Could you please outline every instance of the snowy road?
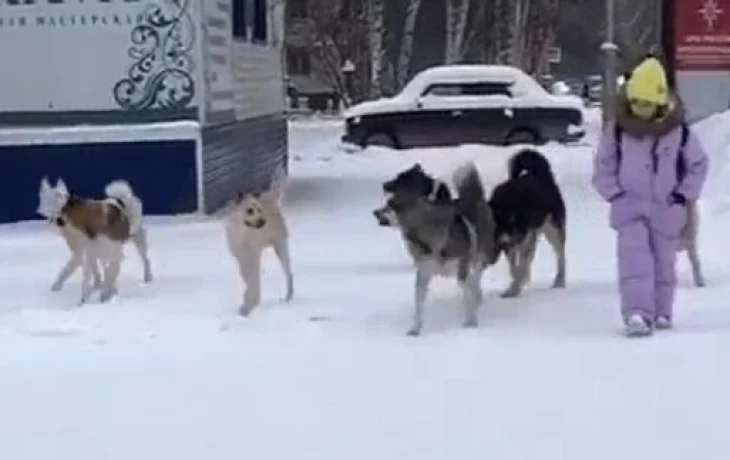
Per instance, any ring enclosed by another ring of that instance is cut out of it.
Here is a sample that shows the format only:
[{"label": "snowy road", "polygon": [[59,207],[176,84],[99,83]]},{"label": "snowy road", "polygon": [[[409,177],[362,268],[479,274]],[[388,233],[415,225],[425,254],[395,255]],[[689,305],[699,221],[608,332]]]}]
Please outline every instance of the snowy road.
[{"label": "snowy road", "polygon": [[257,458],[277,460],[498,459],[504,460],[727,459],[730,455],[725,426],[730,410],[730,270],[727,237],[730,222],[724,195],[725,138],[712,136],[717,120],[703,126],[706,145],[712,148],[713,172],[703,204],[702,253],[709,285],[705,290],[691,287],[688,263],[681,260],[676,329],[639,342],[621,337],[615,285],[614,236],[606,226],[607,210],[589,188],[591,148],[546,147],[565,194],[569,213],[568,289],[548,290],[555,266],[548,245],[540,244],[532,282],[520,299],[502,300],[497,296],[508,280],[503,263],[485,277],[486,298],[479,330],[462,331],[459,297],[453,281],[437,281],[429,299],[423,337],[405,338],[412,306],[412,271],[395,231],[378,227],[370,212],[380,201],[379,182],[417,160],[434,173],[446,176],[465,159],[473,159],[490,183],[500,180],[509,150],[479,147],[396,153],[377,150],[349,156],[334,149],[338,130],[334,123],[298,123],[292,130],[292,177],[286,204],[291,229],[297,300],[283,305],[284,279],[272,255],[265,260],[264,304],[246,321],[235,316],[242,289],[233,262],[226,252],[220,222],[207,219],[149,219],[155,283],[140,287],[141,266],[129,248],[120,284],[120,297],[112,304],[75,308],[79,278],[71,279],[62,293],[50,293],[49,285],[67,256],[63,242],[43,225],[31,223],[0,228],[0,408],[0,458],[23,460],[180,460]]}]

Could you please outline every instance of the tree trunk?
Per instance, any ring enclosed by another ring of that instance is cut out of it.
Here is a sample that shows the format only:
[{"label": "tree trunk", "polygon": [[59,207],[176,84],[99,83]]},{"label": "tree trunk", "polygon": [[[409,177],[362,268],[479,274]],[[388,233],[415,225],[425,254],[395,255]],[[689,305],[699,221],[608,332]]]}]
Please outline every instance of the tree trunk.
[{"label": "tree trunk", "polygon": [[384,16],[384,4],[383,0],[369,0],[369,32],[368,30],[369,40],[371,65],[370,70],[370,98],[376,99],[382,96],[381,78],[383,73],[383,66],[385,59],[384,35],[385,31]]},{"label": "tree trunk", "polygon": [[462,61],[464,51],[463,47],[467,23],[471,0],[446,0],[446,40],[444,58],[444,63],[448,65],[458,63]]},{"label": "tree trunk", "polygon": [[396,81],[399,90],[407,83],[410,72],[410,66],[417,20],[422,0],[408,0],[407,8],[404,23],[404,27],[400,45],[396,71]]}]

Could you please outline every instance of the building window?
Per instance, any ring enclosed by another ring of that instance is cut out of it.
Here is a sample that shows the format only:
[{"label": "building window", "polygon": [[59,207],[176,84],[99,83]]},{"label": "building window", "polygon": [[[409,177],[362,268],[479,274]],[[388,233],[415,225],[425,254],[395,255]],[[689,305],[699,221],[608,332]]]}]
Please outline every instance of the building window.
[{"label": "building window", "polygon": [[310,55],[306,49],[299,47],[288,47],[286,51],[287,63],[287,72],[291,75],[309,75],[311,72],[311,68]]},{"label": "building window", "polygon": [[268,39],[268,15],[267,0],[253,0],[253,17],[254,15],[252,40],[258,43],[265,43]]},{"label": "building window", "polygon": [[308,0],[290,0],[287,4],[287,8],[288,16],[292,18],[304,18],[308,17]]},{"label": "building window", "polygon": [[247,15],[247,6],[248,0],[233,0],[232,5],[232,25],[233,29],[232,33],[234,38],[246,40],[247,38],[247,21],[246,23]]}]

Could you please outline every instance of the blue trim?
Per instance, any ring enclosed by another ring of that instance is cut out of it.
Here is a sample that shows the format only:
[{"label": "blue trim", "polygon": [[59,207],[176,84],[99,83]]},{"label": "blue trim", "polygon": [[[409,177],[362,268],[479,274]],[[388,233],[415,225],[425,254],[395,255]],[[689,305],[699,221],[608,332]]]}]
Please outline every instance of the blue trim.
[{"label": "blue trim", "polygon": [[115,179],[124,179],[129,181],[136,193],[143,201],[145,214],[165,215],[195,212],[197,208],[196,153],[196,140],[167,140],[128,142],[49,145],[30,145],[0,146],[0,224],[40,218],[37,213],[39,182],[44,175],[54,182],[59,177],[63,178],[70,190],[77,195],[91,197],[102,197],[104,185]]},{"label": "blue trim", "polygon": [[273,174],[280,165],[287,166],[288,148],[287,139],[288,133],[286,117],[281,113],[214,126],[202,127],[203,186],[205,201],[203,210],[207,213],[215,212],[235,197],[238,191],[246,192],[259,191],[267,187]]}]

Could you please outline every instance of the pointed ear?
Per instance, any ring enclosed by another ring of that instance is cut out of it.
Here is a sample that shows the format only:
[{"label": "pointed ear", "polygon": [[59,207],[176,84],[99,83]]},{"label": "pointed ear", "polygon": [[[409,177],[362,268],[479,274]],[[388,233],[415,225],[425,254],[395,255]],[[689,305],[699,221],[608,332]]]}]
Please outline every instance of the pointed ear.
[{"label": "pointed ear", "polygon": [[235,198],[235,202],[236,204],[240,204],[243,201],[244,195],[242,191],[238,191]]},{"label": "pointed ear", "polygon": [[437,185],[437,189],[435,195],[435,202],[442,203],[446,203],[451,201],[451,196],[450,192],[448,188],[445,183],[441,183]]},{"label": "pointed ear", "polygon": [[259,199],[261,198],[262,192],[258,191],[252,194],[252,195],[255,199]]},{"label": "pointed ear", "polygon": [[44,193],[48,192],[51,188],[50,184],[47,177],[45,176],[41,179],[40,186],[40,193]]},{"label": "pointed ear", "polygon": [[66,185],[62,178],[57,179],[56,187],[55,188],[65,194],[68,195],[69,193]]},{"label": "pointed ear", "polygon": [[412,168],[412,169],[416,171],[423,171],[423,169],[422,165],[418,162],[417,163],[416,162]]}]

